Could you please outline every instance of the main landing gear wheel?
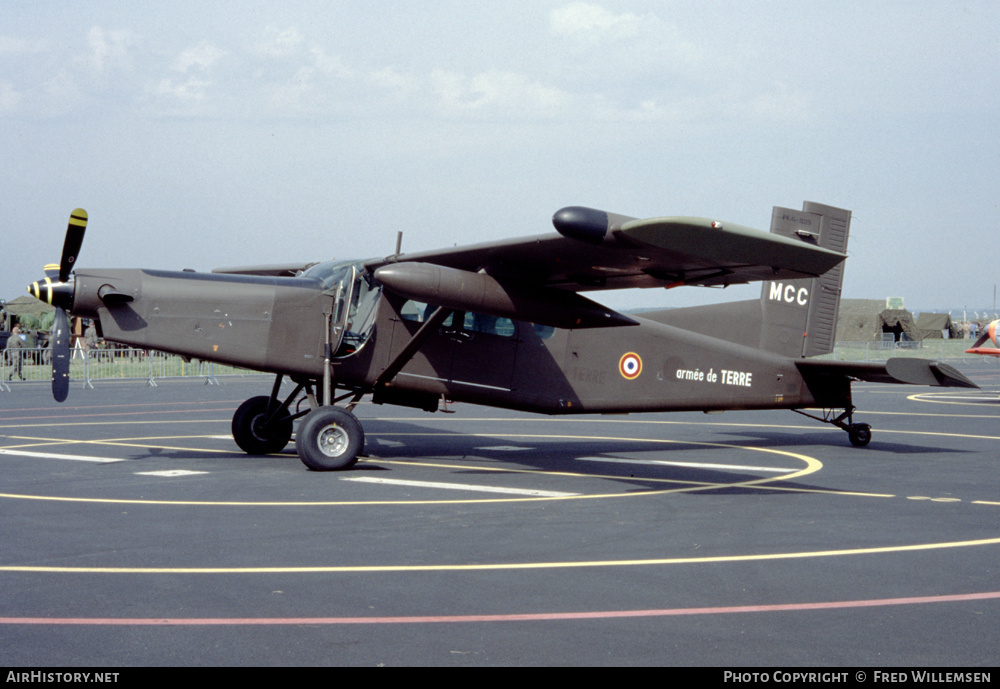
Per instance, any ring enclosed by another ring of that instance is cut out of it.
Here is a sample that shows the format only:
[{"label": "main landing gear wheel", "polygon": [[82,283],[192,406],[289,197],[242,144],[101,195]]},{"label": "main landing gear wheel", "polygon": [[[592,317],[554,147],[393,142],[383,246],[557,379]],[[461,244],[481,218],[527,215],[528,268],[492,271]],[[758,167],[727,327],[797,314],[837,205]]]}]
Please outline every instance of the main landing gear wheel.
[{"label": "main landing gear wheel", "polygon": [[331,406],[314,409],[303,418],[296,433],[296,449],[300,459],[308,468],[317,471],[329,471],[347,469],[355,464],[364,446],[364,433],[361,425],[355,416],[346,410]]},{"label": "main landing gear wheel", "polygon": [[848,426],[847,430],[849,435],[850,442],[856,447],[866,447],[870,442],[872,437],[872,433],[870,425],[863,423],[856,423]]},{"label": "main landing gear wheel", "polygon": [[292,433],[292,421],[288,418],[267,423],[270,401],[268,396],[258,396],[246,400],[235,412],[232,422],[232,431],[234,439],[238,446],[248,454],[259,455],[279,452],[289,443]]}]

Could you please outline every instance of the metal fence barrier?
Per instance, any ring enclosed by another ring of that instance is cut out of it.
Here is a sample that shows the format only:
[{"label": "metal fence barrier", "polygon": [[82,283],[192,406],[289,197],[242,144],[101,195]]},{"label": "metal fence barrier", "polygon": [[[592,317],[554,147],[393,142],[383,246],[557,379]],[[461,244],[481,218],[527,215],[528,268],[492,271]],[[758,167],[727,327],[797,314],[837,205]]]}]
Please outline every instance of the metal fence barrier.
[{"label": "metal fence barrier", "polygon": [[[78,382],[92,389],[94,381],[107,380],[144,380],[146,385],[155,387],[158,379],[186,377],[204,378],[206,384],[219,384],[217,376],[234,375],[254,375],[260,372],[221,364],[190,359],[153,350],[127,349],[94,349],[89,351],[74,349],[71,354],[70,377],[71,382]],[[46,382],[52,380],[51,349],[22,348],[0,352],[0,391],[10,391],[11,385],[25,381]]]},{"label": "metal fence barrier", "polygon": [[[71,356],[70,381],[82,382],[84,387],[94,388],[93,382],[103,380],[144,380],[147,386],[155,387],[158,379],[187,377],[204,378],[206,384],[219,384],[218,376],[237,375],[255,375],[261,372],[210,362],[185,359],[179,356],[151,350],[129,349],[74,349]],[[960,359],[969,361],[982,358],[977,355],[965,354],[964,350],[970,346],[971,340],[956,339],[894,342],[838,342],[833,353],[818,358],[854,361],[883,361],[889,358],[903,356],[951,360]],[[0,351],[0,392],[11,391],[11,385],[25,381],[51,381],[51,349],[23,348]]]},{"label": "metal fence barrier", "polygon": [[875,362],[897,357],[914,357],[938,360],[965,360],[970,361],[983,359],[980,355],[966,354],[965,349],[971,347],[973,341],[965,339],[928,339],[921,341],[904,341],[838,342],[833,353],[819,358],[832,358],[838,360]]}]

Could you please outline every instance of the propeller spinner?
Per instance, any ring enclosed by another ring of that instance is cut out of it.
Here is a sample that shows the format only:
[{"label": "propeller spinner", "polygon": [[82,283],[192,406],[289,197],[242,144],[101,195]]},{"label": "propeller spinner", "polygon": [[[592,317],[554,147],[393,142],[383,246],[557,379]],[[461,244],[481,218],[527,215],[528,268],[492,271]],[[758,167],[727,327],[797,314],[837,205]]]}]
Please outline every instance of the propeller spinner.
[{"label": "propeller spinner", "polygon": [[38,299],[57,307],[52,332],[52,364],[53,368],[52,389],[54,398],[58,403],[63,401],[68,397],[69,381],[69,323],[66,310],[73,307],[74,285],[70,277],[71,272],[82,245],[88,218],[86,211],[82,209],[75,209],[71,214],[64,243],[62,255],[54,282],[53,275],[55,266],[45,266],[47,277],[43,280],[34,282],[28,288],[28,292]]}]

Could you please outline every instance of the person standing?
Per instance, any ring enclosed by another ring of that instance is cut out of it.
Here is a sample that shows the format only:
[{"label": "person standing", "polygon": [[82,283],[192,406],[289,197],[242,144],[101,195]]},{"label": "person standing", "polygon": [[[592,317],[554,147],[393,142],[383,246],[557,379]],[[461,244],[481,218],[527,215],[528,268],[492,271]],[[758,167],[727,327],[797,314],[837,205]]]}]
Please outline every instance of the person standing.
[{"label": "person standing", "polygon": [[8,357],[11,361],[12,365],[12,369],[7,380],[12,380],[15,374],[22,380],[24,380],[22,369],[22,354],[21,349],[25,348],[26,344],[21,335],[20,326],[15,325],[7,342],[6,347],[8,353]]}]

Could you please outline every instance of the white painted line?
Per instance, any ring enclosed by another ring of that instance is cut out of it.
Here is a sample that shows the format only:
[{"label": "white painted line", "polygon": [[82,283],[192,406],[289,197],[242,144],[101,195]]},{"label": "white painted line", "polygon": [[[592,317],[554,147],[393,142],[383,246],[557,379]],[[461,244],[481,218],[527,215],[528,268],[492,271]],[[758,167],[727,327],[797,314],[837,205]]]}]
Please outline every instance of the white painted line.
[{"label": "white painted line", "polygon": [[78,455],[71,455],[52,453],[46,453],[4,449],[0,449],[0,454],[5,455],[18,456],[36,458],[81,461],[95,463],[113,463],[127,461],[123,459],[115,459],[103,457],[99,457]]},{"label": "white painted line", "polygon": [[474,448],[477,450],[504,451],[523,451],[528,450],[533,448],[514,446],[486,446]]},{"label": "white painted line", "polygon": [[658,465],[705,469],[716,469],[728,471],[752,471],[778,473],[786,473],[795,470],[787,467],[783,468],[702,463],[677,462],[650,460],[637,460],[613,458],[591,457],[579,457],[576,461],[602,462],[611,463],[645,465]]},{"label": "white painted line", "polygon": [[210,473],[203,471],[181,470],[161,470],[159,471],[139,472],[135,472],[136,475],[143,475],[165,477],[173,477],[195,475]]},{"label": "white painted line", "polygon": [[579,494],[571,493],[499,487],[479,485],[416,481],[397,479],[391,479],[368,477],[357,477],[355,478],[345,478],[340,480],[401,486],[455,490],[522,495],[537,497],[571,497]]}]

